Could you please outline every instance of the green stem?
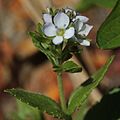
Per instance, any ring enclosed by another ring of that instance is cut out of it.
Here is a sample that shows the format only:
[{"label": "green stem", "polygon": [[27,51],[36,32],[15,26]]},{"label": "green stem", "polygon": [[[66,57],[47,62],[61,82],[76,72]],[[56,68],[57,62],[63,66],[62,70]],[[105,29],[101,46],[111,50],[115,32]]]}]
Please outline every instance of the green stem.
[{"label": "green stem", "polygon": [[64,93],[63,83],[62,78],[62,73],[57,73],[58,86],[59,90],[60,99],[61,105],[63,111],[66,112],[66,108],[67,110],[66,105]]}]

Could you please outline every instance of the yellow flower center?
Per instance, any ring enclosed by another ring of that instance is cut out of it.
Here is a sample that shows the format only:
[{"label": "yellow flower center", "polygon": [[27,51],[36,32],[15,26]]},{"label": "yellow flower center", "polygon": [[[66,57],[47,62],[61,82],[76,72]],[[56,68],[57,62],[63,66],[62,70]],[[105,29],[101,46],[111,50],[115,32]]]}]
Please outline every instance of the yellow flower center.
[{"label": "yellow flower center", "polygon": [[64,29],[58,29],[57,32],[58,37],[59,36],[63,36],[65,31]]}]

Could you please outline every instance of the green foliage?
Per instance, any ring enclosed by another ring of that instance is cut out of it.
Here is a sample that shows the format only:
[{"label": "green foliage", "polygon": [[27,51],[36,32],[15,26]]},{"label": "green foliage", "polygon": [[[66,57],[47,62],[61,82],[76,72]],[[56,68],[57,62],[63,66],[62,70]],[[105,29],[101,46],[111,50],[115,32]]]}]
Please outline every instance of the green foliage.
[{"label": "green foliage", "polygon": [[66,45],[62,51],[61,56],[61,63],[62,63],[68,60],[72,57],[72,52],[74,54],[81,53],[81,52],[83,49],[79,47],[79,43],[73,41],[75,40],[71,39],[69,40],[68,40]]},{"label": "green foliage", "polygon": [[80,0],[79,4],[77,6],[77,10],[82,11],[84,11],[94,5],[102,6],[108,8],[113,8],[115,5],[117,1],[118,0]]},{"label": "green foliage", "polygon": [[93,0],[93,2],[97,5],[102,6],[108,8],[113,8],[115,5],[117,1],[118,0]]},{"label": "green foliage", "polygon": [[120,47],[120,0],[118,0],[117,4],[116,5],[110,14],[105,21],[101,26],[99,30],[98,29],[97,38],[97,42],[98,46],[102,49],[112,49]]},{"label": "green foliage", "polygon": [[83,71],[82,70],[82,68],[72,61],[66,61],[62,66],[62,71],[67,72],[74,73]]},{"label": "green foliage", "polygon": [[103,96],[102,100],[91,108],[87,113],[84,120],[116,120],[120,119],[120,88],[116,88],[114,89],[107,94]]},{"label": "green foliage", "polygon": [[82,69],[78,65],[71,61],[67,61],[72,57],[72,53],[77,53],[81,51],[81,49],[77,46],[80,45],[73,40],[65,41],[67,42],[60,45],[55,45],[51,42],[51,38],[46,37],[43,32],[42,29],[43,29],[41,24],[39,23],[38,22],[37,29],[35,32],[29,32],[29,33],[32,38],[32,40],[35,46],[42,52],[46,55],[53,65],[55,73],[56,72],[72,72],[70,73],[80,72]]},{"label": "green foliage", "polygon": [[86,113],[88,110],[88,101],[87,101],[79,108],[81,109],[79,109],[75,112],[73,116],[73,120],[84,120],[84,117]]},{"label": "green foliage", "polygon": [[24,103],[19,100],[17,100],[17,111],[15,111],[12,115],[12,120],[27,120],[28,118],[32,120],[43,120],[42,113],[37,109]]},{"label": "green foliage", "polygon": [[52,51],[53,51],[51,47],[52,47],[50,44],[50,40],[49,40],[43,36],[40,36],[43,34],[39,35],[39,33],[35,32],[29,32],[29,34],[32,38],[32,40],[34,44],[37,48],[39,48],[40,51],[44,53],[53,64],[55,64],[56,63],[55,56]]},{"label": "green foliage", "polygon": [[[32,38],[32,40],[35,46],[42,52],[46,55],[53,65],[55,70],[56,71],[60,71],[62,68],[60,68],[60,64],[61,66],[65,61],[69,60],[72,56],[72,53],[77,53],[81,51],[81,49],[77,46],[80,45],[73,40],[66,41],[66,42],[60,45],[54,45],[52,42],[52,38],[46,37],[43,32],[42,30],[43,30],[42,26],[43,27],[39,22],[38,24],[35,32],[29,32],[29,34]],[[76,72],[81,71],[79,70],[82,69],[77,67],[75,71],[75,67],[74,70],[72,70],[73,68],[71,70],[64,70],[66,69],[64,66],[63,69],[63,73],[64,71],[67,72],[71,72],[69,71],[73,72],[71,71],[75,72],[76,70]],[[68,68],[69,69],[70,69],[70,67]]]},{"label": "green foliage", "polygon": [[68,104],[68,114],[72,114],[75,110],[76,108],[81,106],[87,98],[93,89],[100,83],[108,69],[114,58],[114,56],[110,57],[109,59],[104,66],[100,69],[94,74],[86,81],[76,89],[75,89],[70,97]]},{"label": "green foliage", "polygon": [[40,94],[28,92],[24,90],[18,89],[9,89],[4,92],[6,92],[12,95],[13,96],[14,96],[21,101],[36,108],[38,108],[41,112],[45,112],[54,117],[59,118],[66,118],[65,114],[64,114],[58,104],[54,101],[48,97],[46,96],[44,96]]},{"label": "green foliage", "polygon": [[84,11],[91,7],[93,4],[92,0],[78,0],[80,1],[78,5],[77,3],[76,9],[79,11]]},{"label": "green foliage", "polygon": [[72,61],[68,61],[64,62],[61,66],[55,66],[53,67],[55,72],[67,72],[74,73],[81,72],[82,71],[82,67],[81,67]]}]

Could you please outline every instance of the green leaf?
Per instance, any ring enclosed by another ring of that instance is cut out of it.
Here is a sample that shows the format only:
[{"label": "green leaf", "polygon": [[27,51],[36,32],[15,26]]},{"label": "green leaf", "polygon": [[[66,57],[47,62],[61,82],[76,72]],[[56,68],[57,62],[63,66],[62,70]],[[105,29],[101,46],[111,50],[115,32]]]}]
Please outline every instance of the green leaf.
[{"label": "green leaf", "polygon": [[101,0],[92,0],[96,5],[101,6],[108,8],[113,8],[115,5],[117,1],[118,0],[103,0],[105,1]]},{"label": "green leaf", "polygon": [[117,4],[116,5],[110,14],[105,21],[101,26],[99,30],[98,29],[97,38],[97,42],[98,46],[102,49],[113,49],[119,47],[120,47],[120,0],[118,0]]},{"label": "green leaf", "polygon": [[43,28],[41,27],[43,27],[41,23],[38,23],[37,26],[37,31],[41,34],[43,34]]},{"label": "green leaf", "polygon": [[82,68],[72,61],[65,61],[67,62],[63,63],[62,67],[62,71],[67,72],[74,73],[83,71],[82,70]]},{"label": "green leaf", "polygon": [[100,83],[108,69],[114,58],[114,56],[110,57],[109,59],[104,66],[100,69],[94,74],[86,81],[80,86],[76,89],[75,89],[70,97],[68,104],[68,114],[72,114],[75,110],[76,108],[81,106],[87,98],[94,88],[98,86],[99,82]]},{"label": "green leaf", "polygon": [[54,117],[59,118],[64,118],[66,117],[64,113],[62,111],[58,104],[54,101],[48,97],[40,94],[30,92],[24,91],[26,90],[16,89],[9,89],[4,91],[12,95],[13,96],[14,96],[21,101],[27,104],[39,109],[41,112],[45,112]]},{"label": "green leaf", "polygon": [[38,35],[38,33],[34,32],[29,32],[29,34],[32,38],[32,40],[34,44],[39,50],[45,54],[50,61],[54,64],[56,63],[55,56],[52,51],[50,47],[51,47],[49,43],[50,40],[47,39],[43,37]]},{"label": "green leaf", "polygon": [[77,110],[74,114],[73,119],[76,120],[84,120],[84,118],[88,110],[88,101],[87,101],[80,107],[81,108]]},{"label": "green leaf", "polygon": [[87,113],[84,119],[85,120],[116,120],[120,119],[120,88],[116,88],[114,89],[107,94],[103,96],[102,100],[91,108]]},{"label": "green leaf", "polygon": [[78,5],[77,3],[76,9],[79,11],[84,11],[91,7],[93,4],[92,0],[78,0],[80,1]]},{"label": "green leaf", "polygon": [[14,120],[18,120],[16,119],[19,118],[22,120],[25,120],[29,118],[32,120],[43,120],[42,113],[37,109],[31,106],[24,103],[19,100],[17,100],[17,111],[15,111],[14,116],[15,117]]},{"label": "green leaf", "polygon": [[105,1],[101,0],[80,0],[80,2],[77,6],[77,10],[82,11],[84,11],[91,7],[91,6],[96,5],[108,8],[113,8],[115,5],[117,1],[118,0],[103,0]]}]

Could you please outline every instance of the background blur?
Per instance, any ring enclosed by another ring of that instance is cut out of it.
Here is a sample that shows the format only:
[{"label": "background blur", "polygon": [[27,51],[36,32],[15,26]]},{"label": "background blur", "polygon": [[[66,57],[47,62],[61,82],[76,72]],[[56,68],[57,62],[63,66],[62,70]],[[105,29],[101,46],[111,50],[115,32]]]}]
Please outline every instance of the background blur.
[{"label": "background blur", "polygon": [[[72,59],[82,65],[84,69],[82,73],[72,74],[68,74],[66,73],[63,75],[64,79],[64,86],[66,98],[67,99],[71,93],[71,91],[81,83],[87,79],[89,75],[93,73],[102,66],[113,52],[117,54],[116,58],[111,66],[109,71],[105,78],[102,82],[98,87],[98,88],[93,91],[89,98],[86,109],[88,108],[96,102],[100,100],[103,94],[109,89],[120,85],[120,51],[119,49],[112,51],[104,51],[98,49],[95,43],[96,33],[101,24],[105,19],[109,13],[110,13],[111,9],[105,8],[99,5],[94,5],[89,8],[81,9],[79,8],[82,3],[80,0],[0,0],[0,120],[36,120],[38,119],[32,116],[35,116],[30,114],[34,111],[27,110],[33,108],[28,108],[24,105],[18,101],[16,103],[16,99],[2,92],[4,89],[13,88],[23,88],[30,91],[40,92],[46,95],[59,102],[59,97],[57,85],[56,76],[52,70],[52,66],[47,59],[46,56],[36,49],[33,44],[31,39],[28,34],[28,32],[34,30],[37,23],[42,21],[41,15],[44,10],[48,7],[53,7],[53,6],[57,8],[68,7],[78,10],[81,14],[86,16],[90,18],[89,24],[92,24],[94,27],[89,36],[92,39],[90,47],[85,48],[82,54],[76,57],[73,57]],[[45,114],[45,120],[53,120],[53,118]]]}]

